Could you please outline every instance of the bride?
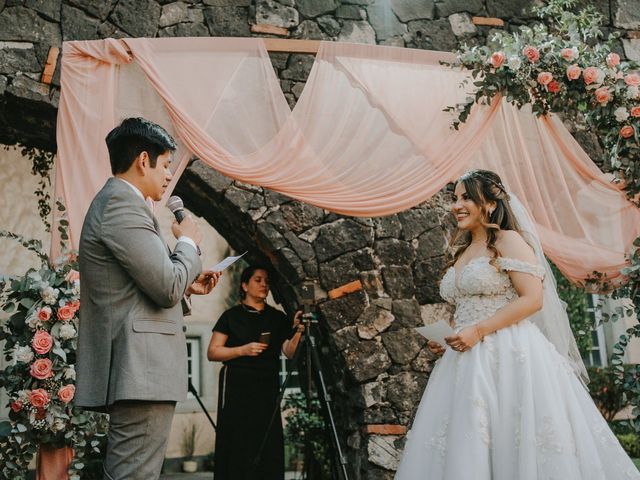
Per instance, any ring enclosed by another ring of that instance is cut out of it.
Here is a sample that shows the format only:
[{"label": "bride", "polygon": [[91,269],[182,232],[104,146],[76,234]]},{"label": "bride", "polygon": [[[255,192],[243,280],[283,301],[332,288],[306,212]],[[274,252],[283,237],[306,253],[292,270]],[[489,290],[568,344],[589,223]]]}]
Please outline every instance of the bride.
[{"label": "bride", "polygon": [[640,475],[597,409],[580,379],[586,375],[548,264],[545,259],[531,218],[515,196],[508,194],[498,175],[487,170],[474,170],[463,175],[457,182],[452,210],[465,243],[456,253],[441,282],[440,295],[456,308],[454,317],[456,334],[446,339],[449,349],[430,341],[429,348],[442,357],[435,366],[420,404],[396,476],[396,480],[527,480],[558,479],[567,480],[640,479]]}]

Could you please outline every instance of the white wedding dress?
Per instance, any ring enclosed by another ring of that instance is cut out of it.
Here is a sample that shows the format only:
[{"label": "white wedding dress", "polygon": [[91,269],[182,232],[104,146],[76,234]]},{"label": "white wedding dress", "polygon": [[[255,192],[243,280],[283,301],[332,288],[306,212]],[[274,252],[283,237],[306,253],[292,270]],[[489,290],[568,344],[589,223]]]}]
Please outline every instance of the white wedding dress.
[{"label": "white wedding dress", "polygon": [[[448,348],[433,370],[416,415],[395,480],[607,480],[640,479],[640,474],[622,448],[568,362],[529,319],[487,336],[467,352],[460,353]],[[513,270],[543,277],[545,269],[515,259],[497,258],[498,271],[486,256],[472,259],[462,270],[458,279],[453,267],[446,272],[440,287],[441,296],[456,307],[454,318],[457,330],[486,319],[518,296],[506,271]]]}]

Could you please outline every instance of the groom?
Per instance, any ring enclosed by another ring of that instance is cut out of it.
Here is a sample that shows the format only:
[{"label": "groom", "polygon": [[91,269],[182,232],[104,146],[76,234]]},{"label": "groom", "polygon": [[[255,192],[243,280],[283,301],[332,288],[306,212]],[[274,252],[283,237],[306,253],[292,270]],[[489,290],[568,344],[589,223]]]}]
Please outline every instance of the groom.
[{"label": "groom", "polygon": [[170,252],[160,232],[159,224],[144,199],[160,200],[172,177],[169,167],[172,153],[176,148],[175,141],[163,128],[142,118],[128,118],[110,132],[106,138],[113,175],[93,200],[85,217],[80,240],[79,259],[82,304],[76,366],[77,370],[76,405],[109,413],[110,425],[104,469],[104,480],[147,480],[159,478],[176,402],[185,400],[187,391],[187,357],[181,305],[184,294],[211,292],[220,274],[200,275],[202,266],[197,251],[202,235],[192,217],[173,223],[173,233],[178,240],[174,251]]}]

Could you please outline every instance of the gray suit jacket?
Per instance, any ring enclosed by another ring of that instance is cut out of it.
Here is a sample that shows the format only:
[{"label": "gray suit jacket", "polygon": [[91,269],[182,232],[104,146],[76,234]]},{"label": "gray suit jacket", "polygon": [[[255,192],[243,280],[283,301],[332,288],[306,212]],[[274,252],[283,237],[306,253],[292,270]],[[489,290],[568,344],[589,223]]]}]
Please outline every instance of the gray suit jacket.
[{"label": "gray suit jacket", "polygon": [[101,409],[119,400],[153,400],[182,401],[187,397],[187,360],[181,301],[187,288],[201,272],[201,262],[193,247],[179,241],[174,252],[170,253],[160,233],[157,222],[145,202],[125,182],[111,177],[94,199],[85,217],[80,241],[79,264],[81,283],[81,303],[76,368],[77,374],[75,402],[78,406]]}]

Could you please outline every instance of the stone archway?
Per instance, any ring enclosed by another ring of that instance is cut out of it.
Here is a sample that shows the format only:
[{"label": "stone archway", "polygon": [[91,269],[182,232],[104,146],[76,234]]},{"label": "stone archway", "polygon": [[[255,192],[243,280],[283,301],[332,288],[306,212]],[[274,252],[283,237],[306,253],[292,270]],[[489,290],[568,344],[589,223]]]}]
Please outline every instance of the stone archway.
[{"label": "stone archway", "polygon": [[371,219],[343,217],[297,201],[268,190],[233,181],[196,160],[185,172],[176,189],[190,210],[206,219],[238,251],[249,250],[249,260],[271,261],[277,276],[275,283],[277,297],[290,311],[296,308],[299,289],[304,281],[317,283],[317,309],[320,315],[319,330],[323,367],[334,402],[335,414],[352,475],[356,478],[392,478],[406,431],[412,420],[430,371],[429,356],[423,339],[411,329],[424,323],[451,314],[438,295],[437,283],[445,260],[448,232],[454,227],[447,215],[446,192],[438,195],[428,202],[393,216]]}]

